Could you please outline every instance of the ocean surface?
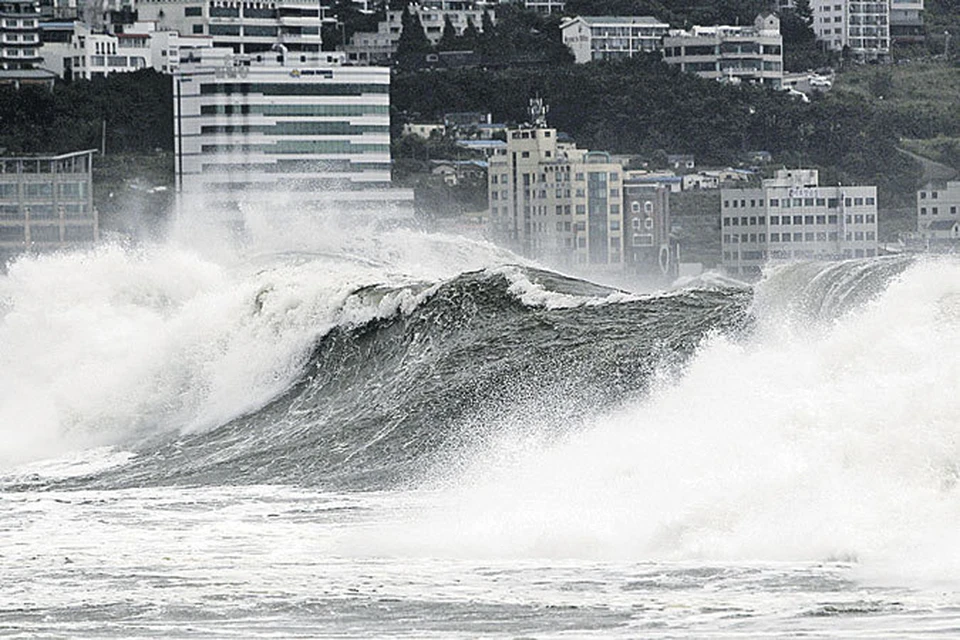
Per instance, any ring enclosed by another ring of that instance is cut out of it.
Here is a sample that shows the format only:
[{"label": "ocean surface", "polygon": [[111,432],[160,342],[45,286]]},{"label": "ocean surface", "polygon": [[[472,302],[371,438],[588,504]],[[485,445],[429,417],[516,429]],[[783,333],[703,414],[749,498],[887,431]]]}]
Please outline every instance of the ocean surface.
[{"label": "ocean surface", "polygon": [[294,231],[285,239],[254,228],[254,241],[237,250],[211,242],[129,247],[109,244],[93,251],[20,259],[0,280],[0,638],[877,638],[960,637],[960,261],[948,258],[895,257],[779,267],[751,285],[711,275],[646,292],[558,273],[481,242],[405,230],[343,235]]}]

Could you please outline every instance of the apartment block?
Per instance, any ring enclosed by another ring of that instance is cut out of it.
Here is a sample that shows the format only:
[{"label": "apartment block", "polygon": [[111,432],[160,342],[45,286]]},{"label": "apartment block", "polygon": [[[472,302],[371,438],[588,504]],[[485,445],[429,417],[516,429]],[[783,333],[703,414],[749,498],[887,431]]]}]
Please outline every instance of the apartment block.
[{"label": "apartment block", "polygon": [[738,83],[742,82],[759,83],[780,88],[783,76],[783,49],[779,19],[775,14],[760,14],[751,26],[695,26],[688,30],[672,30],[663,39],[663,59],[669,64],[679,66],[683,71],[695,73],[701,77]]},{"label": "apartment block", "polygon": [[622,165],[611,160],[609,154],[578,149],[571,143],[559,143],[556,130],[541,124],[508,131],[507,146],[489,159],[488,181],[491,231],[497,240],[521,254],[557,266],[576,266],[621,272],[625,264]]},{"label": "apartment block", "polygon": [[401,217],[412,214],[412,192],[391,189],[389,114],[390,68],[340,65],[334,54],[235,54],[230,50],[215,48],[193,50],[174,78],[174,112],[176,179],[183,210],[199,211],[206,216],[236,221],[246,207],[286,207],[314,211],[375,211]]},{"label": "apartment block", "polygon": [[[861,60],[885,60],[890,54],[890,23],[893,0],[884,0],[880,2],[863,2],[851,0],[811,0],[810,4],[813,12],[813,28],[817,37],[828,50],[846,53]],[[907,13],[915,9],[915,3],[911,3],[899,5]],[[898,15],[908,15],[900,12],[898,7]],[[914,9],[907,9],[908,4]]]},{"label": "apartment block", "polygon": [[571,50],[577,63],[585,63],[590,61],[628,58],[640,53],[660,50],[662,38],[669,32],[669,25],[649,16],[624,17],[618,16],[581,16],[565,19],[560,25],[563,41]]},{"label": "apartment block", "polygon": [[721,189],[721,236],[722,264],[729,273],[743,275],[757,275],[764,264],[802,260],[835,260],[876,256],[877,252],[877,191],[875,186],[820,186],[817,170],[791,170],[781,169],[772,179],[763,180],[760,188]]},{"label": "apartment block", "polygon": [[7,84],[18,88],[25,84],[43,84],[52,86],[55,74],[40,68],[42,61],[39,21],[41,14],[40,3],[34,0],[1,0],[0,5],[0,85]]},{"label": "apartment block", "polygon": [[98,217],[92,201],[92,161],[93,149],[57,155],[0,156],[0,267],[13,257],[25,251],[48,251],[94,243],[99,237]]},{"label": "apartment block", "polygon": [[251,1],[225,0],[138,0],[136,5],[140,21],[156,22],[159,30],[174,30],[185,36],[211,36],[214,47],[233,49],[233,53],[252,54],[267,52],[280,47],[289,52],[319,53],[321,49],[321,22],[320,7],[317,3],[306,0],[280,0],[268,3]]}]

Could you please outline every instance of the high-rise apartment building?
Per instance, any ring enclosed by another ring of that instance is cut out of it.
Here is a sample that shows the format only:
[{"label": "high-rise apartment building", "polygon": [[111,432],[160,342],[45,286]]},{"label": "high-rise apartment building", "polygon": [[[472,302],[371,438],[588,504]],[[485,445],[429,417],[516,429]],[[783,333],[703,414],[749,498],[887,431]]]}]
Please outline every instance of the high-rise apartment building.
[{"label": "high-rise apartment building", "polygon": [[27,83],[53,85],[54,73],[40,69],[42,59],[39,21],[41,14],[40,4],[35,0],[1,0],[0,5],[0,84],[6,84],[18,87]]},{"label": "high-rise apartment building", "polygon": [[769,262],[786,262],[796,260],[832,260],[875,256],[877,252],[877,191],[875,186],[820,186],[817,170],[784,170],[778,170],[774,178],[763,180],[760,188],[721,189],[721,232],[722,264],[729,273],[746,275],[759,273],[761,267]]},{"label": "high-rise apartment building", "polygon": [[387,215],[407,215],[412,207],[412,193],[391,189],[391,169],[389,119],[390,68],[340,66],[333,54],[277,53],[238,55],[227,49],[196,49],[183,62],[174,79],[174,113],[176,178],[183,211],[198,210],[204,215],[236,220],[244,207],[285,206],[307,210],[360,210]]}]

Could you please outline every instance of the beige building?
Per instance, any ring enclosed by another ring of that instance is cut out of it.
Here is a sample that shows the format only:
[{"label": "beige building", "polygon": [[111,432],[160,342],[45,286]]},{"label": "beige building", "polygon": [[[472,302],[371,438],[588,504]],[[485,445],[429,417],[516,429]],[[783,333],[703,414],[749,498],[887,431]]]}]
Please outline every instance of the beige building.
[{"label": "beige building", "polygon": [[763,180],[760,188],[721,189],[721,236],[722,264],[728,272],[740,275],[758,274],[761,267],[769,262],[784,262],[800,260],[834,260],[875,256],[877,252],[877,191],[875,186],[820,186],[817,170],[782,170],[772,179]]},{"label": "beige building", "polygon": [[17,156],[0,158],[0,268],[11,258],[24,251],[47,251],[93,243],[99,238],[98,217],[92,201],[92,163],[93,149],[58,155]]},{"label": "beige building", "polygon": [[688,30],[672,30],[663,39],[663,59],[669,64],[679,66],[683,71],[695,73],[701,77],[738,83],[742,82],[761,83],[779,89],[783,76],[783,50],[779,19],[775,14],[760,14],[751,26],[695,26]]},{"label": "beige building", "polygon": [[508,131],[507,146],[489,159],[488,181],[491,233],[499,242],[524,255],[557,266],[575,266],[622,272],[624,265],[623,170],[621,164],[611,161],[609,154],[578,149],[574,144],[558,142],[556,130],[548,127],[542,118],[534,118],[536,124]]}]

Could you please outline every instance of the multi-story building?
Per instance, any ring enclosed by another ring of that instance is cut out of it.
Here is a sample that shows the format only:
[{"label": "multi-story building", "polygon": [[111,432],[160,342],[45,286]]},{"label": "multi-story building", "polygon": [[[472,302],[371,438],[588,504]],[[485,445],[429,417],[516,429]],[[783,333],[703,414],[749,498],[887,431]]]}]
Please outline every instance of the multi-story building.
[{"label": "multi-story building", "polygon": [[244,0],[138,0],[136,5],[140,20],[157,22],[159,30],[172,29],[185,36],[206,35],[212,37],[214,47],[230,48],[236,53],[264,53],[280,46],[292,53],[304,52],[317,53],[321,50],[321,25],[320,6],[313,0],[277,0],[269,3]]},{"label": "multi-story building", "polygon": [[0,84],[11,84],[17,87],[27,83],[52,85],[54,74],[40,68],[42,60],[40,50],[41,46],[39,20],[41,13],[40,4],[35,0],[1,0],[0,5]]},{"label": "multi-story building", "polygon": [[369,210],[395,217],[409,214],[412,207],[412,192],[391,189],[389,114],[390,68],[340,65],[336,54],[286,55],[275,53],[240,55],[224,49],[195,49],[183,62],[174,80],[174,113],[176,180],[183,211],[193,210],[234,223],[246,207],[281,206],[313,210]]},{"label": "multi-story building", "polygon": [[736,82],[760,83],[779,88],[783,78],[783,51],[779,20],[776,15],[767,13],[757,16],[752,26],[695,26],[689,30],[672,30],[663,39],[663,59],[669,64],[680,66],[681,70],[694,73],[705,78]]},{"label": "multi-story building", "polygon": [[917,192],[917,229],[922,237],[934,221],[960,221],[960,181],[950,181],[943,183],[929,183]]},{"label": "multi-story building", "polygon": [[[74,26],[74,33],[69,47],[65,48],[50,45],[46,47],[52,59],[62,59],[63,76],[67,80],[101,78],[114,73],[132,72],[149,67],[152,59],[149,34],[115,34],[92,31],[86,24],[78,22]],[[51,60],[52,66],[59,68],[57,64]]]},{"label": "multi-story building", "polygon": [[924,6],[923,0],[890,0],[889,25],[889,34],[891,46],[895,44],[907,44],[922,43],[925,37],[925,33],[923,16]]},{"label": "multi-story building", "polygon": [[637,274],[675,275],[678,263],[677,244],[672,239],[668,188],[652,184],[635,182],[626,178],[623,188],[626,227],[625,244],[625,259],[629,269]]},{"label": "multi-story building", "polygon": [[524,255],[558,266],[576,266],[603,270],[622,271],[624,265],[622,164],[611,161],[609,154],[578,149],[572,143],[558,143],[557,130],[547,127],[539,101],[534,101],[534,124],[507,131],[507,146],[489,159],[488,181],[491,231],[500,242]]},{"label": "multi-story building", "polygon": [[208,36],[183,36],[172,30],[157,30],[155,22],[138,22],[123,26],[123,31],[118,33],[96,32],[82,22],[62,22],[42,24],[44,36],[43,53],[45,67],[60,76],[69,79],[104,77],[113,73],[136,71],[150,66],[160,73],[174,73],[178,67],[181,53],[188,49],[212,47],[212,39]]},{"label": "multi-story building", "polygon": [[638,53],[660,50],[662,38],[669,32],[669,25],[649,16],[624,17],[620,16],[580,16],[565,19],[560,26],[564,43],[570,48],[577,63],[584,63],[596,60],[619,59],[631,57]]},{"label": "multi-story building", "polygon": [[47,251],[95,242],[98,238],[98,217],[92,201],[92,156],[95,151],[87,150],[67,154],[0,157],[0,268],[11,258],[24,251]]},{"label": "multi-story building", "polygon": [[785,262],[799,260],[833,260],[876,256],[877,250],[877,206],[875,186],[820,186],[817,170],[790,170],[782,169],[771,179],[763,180],[760,188],[721,189],[721,236],[722,264],[729,273],[745,275],[757,274],[762,266],[770,262]]},{"label": "multi-story building", "polygon": [[562,13],[565,7],[565,0],[524,0],[525,8],[535,10],[541,13],[547,14]]},{"label": "multi-story building", "polygon": [[[885,0],[874,2],[862,2],[858,0],[811,0],[810,5],[813,12],[813,28],[817,37],[829,50],[847,53],[861,60],[884,60],[890,55],[890,20],[892,0]],[[916,5],[911,1],[910,6]]]}]

